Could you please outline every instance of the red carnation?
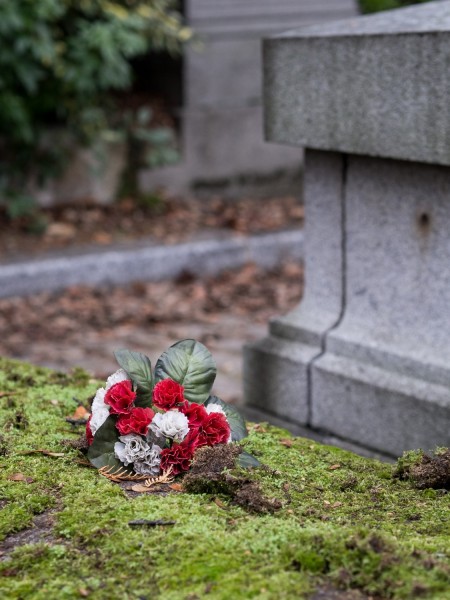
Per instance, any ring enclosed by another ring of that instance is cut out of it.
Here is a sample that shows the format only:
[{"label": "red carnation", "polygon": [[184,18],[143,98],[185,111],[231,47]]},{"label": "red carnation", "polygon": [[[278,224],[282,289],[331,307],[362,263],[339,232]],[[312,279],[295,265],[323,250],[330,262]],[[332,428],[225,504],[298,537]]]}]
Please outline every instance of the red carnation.
[{"label": "red carnation", "polygon": [[132,407],[134,401],[136,397],[136,393],[132,389],[132,384],[130,380],[125,380],[114,385],[106,392],[105,399],[105,403],[112,407],[110,411],[113,414],[128,414]]},{"label": "red carnation", "polygon": [[187,444],[184,442],[180,444],[174,444],[171,448],[163,449],[160,456],[161,460],[160,467],[162,471],[167,471],[171,466],[173,475],[178,475],[184,471],[188,471],[196,448],[193,444]]},{"label": "red carnation", "polygon": [[86,437],[88,445],[91,445],[93,441],[94,437],[92,432],[90,424],[92,417],[92,415],[91,415],[88,420],[86,424]]},{"label": "red carnation", "polygon": [[163,410],[169,410],[184,402],[184,387],[170,378],[161,381],[156,384],[153,391],[153,401],[154,405]]},{"label": "red carnation", "polygon": [[188,419],[189,424],[190,428],[198,428],[208,419],[208,414],[206,410],[203,405],[194,403],[190,403],[186,401],[179,409]]},{"label": "red carnation", "polygon": [[220,413],[212,412],[203,423],[198,430],[199,441],[198,445],[205,445],[212,446],[214,445],[228,442],[230,435],[230,427],[225,416]]},{"label": "red carnation", "polygon": [[155,414],[153,410],[149,408],[142,408],[138,407],[136,408],[132,408],[129,414],[120,415],[116,424],[116,426],[122,436],[132,433],[143,435],[146,435],[148,427],[152,420]]}]

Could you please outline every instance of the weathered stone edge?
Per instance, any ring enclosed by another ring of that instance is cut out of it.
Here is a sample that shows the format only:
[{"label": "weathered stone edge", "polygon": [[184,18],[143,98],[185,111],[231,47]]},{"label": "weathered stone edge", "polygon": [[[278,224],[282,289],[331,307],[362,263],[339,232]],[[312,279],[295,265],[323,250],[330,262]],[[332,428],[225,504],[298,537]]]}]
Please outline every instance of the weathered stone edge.
[{"label": "weathered stone edge", "polygon": [[114,250],[29,261],[0,266],[0,297],[24,296],[43,291],[54,291],[81,284],[92,286],[110,284],[120,285],[136,281],[161,281],[175,278],[184,273],[191,273],[201,277],[215,275],[226,269],[237,268],[249,262],[253,262],[265,268],[272,268],[285,259],[301,259],[303,255],[303,231],[289,230],[280,232],[241,237],[230,237],[226,239],[199,241],[173,245],[145,247],[123,250]]}]

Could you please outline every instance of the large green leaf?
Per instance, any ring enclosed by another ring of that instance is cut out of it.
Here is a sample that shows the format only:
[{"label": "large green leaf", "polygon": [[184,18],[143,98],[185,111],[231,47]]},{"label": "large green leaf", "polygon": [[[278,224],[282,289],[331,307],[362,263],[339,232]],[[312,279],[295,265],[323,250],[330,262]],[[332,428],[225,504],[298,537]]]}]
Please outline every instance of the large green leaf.
[{"label": "large green leaf", "polygon": [[110,466],[123,467],[123,464],[114,456],[114,446],[117,441],[119,441],[119,433],[115,425],[115,418],[110,415],[96,432],[93,443],[90,446],[87,453],[87,457],[89,460],[95,467],[100,468],[104,466]]},{"label": "large green leaf", "polygon": [[261,466],[261,464],[259,460],[252,455],[246,452],[242,452],[238,457],[238,463],[241,467],[246,468],[253,468]]},{"label": "large green leaf", "polygon": [[131,351],[124,349],[113,352],[119,365],[125,370],[135,386],[137,397],[134,405],[141,407],[149,407],[152,403],[152,392],[153,388],[151,362],[148,357],[138,352]]},{"label": "large green leaf", "polygon": [[249,435],[245,423],[245,421],[235,407],[226,403],[216,396],[210,396],[205,403],[205,407],[211,404],[218,404],[223,410],[226,416],[231,429],[232,441],[239,441]]},{"label": "large green leaf", "polygon": [[155,380],[156,382],[169,378],[184,386],[184,395],[187,400],[197,403],[202,404],[207,400],[216,376],[216,366],[211,354],[205,346],[199,342],[189,339],[185,339],[178,342],[165,351],[157,361],[155,369]]}]

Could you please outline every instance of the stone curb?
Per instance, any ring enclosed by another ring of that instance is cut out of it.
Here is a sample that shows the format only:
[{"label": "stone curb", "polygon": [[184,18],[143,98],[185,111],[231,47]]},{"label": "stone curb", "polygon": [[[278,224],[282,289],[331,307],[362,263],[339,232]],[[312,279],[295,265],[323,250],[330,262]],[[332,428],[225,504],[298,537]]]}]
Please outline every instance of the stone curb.
[{"label": "stone curb", "polygon": [[174,245],[141,247],[125,250],[111,250],[0,265],[0,297],[24,296],[43,291],[54,291],[81,284],[92,286],[110,284],[118,285],[138,281],[159,281],[173,279],[185,273],[191,273],[202,276],[216,275],[222,270],[240,267],[249,262],[253,262],[262,267],[272,268],[285,259],[301,259],[303,255],[303,232],[298,230],[289,230],[275,233],[192,242]]}]

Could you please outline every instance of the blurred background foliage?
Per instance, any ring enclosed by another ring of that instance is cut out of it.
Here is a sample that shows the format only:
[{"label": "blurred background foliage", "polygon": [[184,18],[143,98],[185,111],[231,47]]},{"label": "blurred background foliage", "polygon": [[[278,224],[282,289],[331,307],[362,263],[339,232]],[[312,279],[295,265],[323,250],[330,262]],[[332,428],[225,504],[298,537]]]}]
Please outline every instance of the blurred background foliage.
[{"label": "blurred background foliage", "polygon": [[132,60],[153,51],[167,51],[172,54],[179,53],[184,43],[190,40],[192,33],[184,24],[176,2],[167,0],[0,0],[0,198],[11,218],[32,209],[33,201],[25,193],[24,184],[31,175],[40,181],[58,174],[63,166],[64,142],[55,143],[48,131],[64,130],[64,141],[68,136],[77,143],[89,145],[105,133],[107,138],[118,134],[125,138],[135,135],[152,143],[152,134],[161,147],[162,157],[150,153],[151,159],[156,164],[174,159],[173,149],[161,145],[161,140],[168,140],[168,133],[145,133],[151,114],[141,107],[138,114],[131,115],[119,107],[117,96],[131,86],[133,78]]},{"label": "blurred background foliage", "polygon": [[360,7],[363,13],[371,13],[391,9],[404,7],[412,4],[416,4],[426,2],[431,0],[359,0]]}]

